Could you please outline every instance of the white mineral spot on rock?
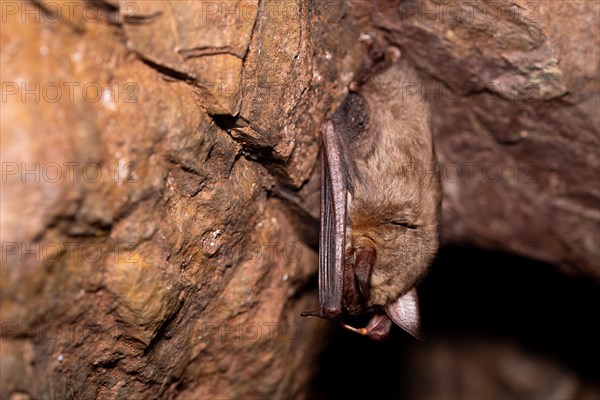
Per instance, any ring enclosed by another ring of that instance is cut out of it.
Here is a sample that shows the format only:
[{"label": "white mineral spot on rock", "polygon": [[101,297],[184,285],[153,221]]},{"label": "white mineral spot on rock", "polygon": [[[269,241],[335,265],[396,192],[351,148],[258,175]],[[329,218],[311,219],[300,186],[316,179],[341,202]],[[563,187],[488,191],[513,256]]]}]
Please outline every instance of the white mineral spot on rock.
[{"label": "white mineral spot on rock", "polygon": [[102,98],[102,102],[105,107],[112,111],[116,111],[116,105],[112,97],[111,92],[109,87],[105,87],[103,91]]},{"label": "white mineral spot on rock", "polygon": [[81,52],[79,51],[78,51],[71,54],[71,60],[74,62],[80,62],[82,60],[83,56]]}]

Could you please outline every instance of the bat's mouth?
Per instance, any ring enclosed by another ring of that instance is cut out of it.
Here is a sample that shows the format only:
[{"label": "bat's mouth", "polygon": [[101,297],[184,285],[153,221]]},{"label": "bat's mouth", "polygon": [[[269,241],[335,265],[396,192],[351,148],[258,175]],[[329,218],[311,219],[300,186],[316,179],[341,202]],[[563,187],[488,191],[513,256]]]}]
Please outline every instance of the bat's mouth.
[{"label": "bat's mouth", "polygon": [[405,294],[400,296],[396,301],[388,305],[384,308],[385,314],[378,307],[365,328],[356,328],[341,321],[340,323],[343,328],[378,341],[386,339],[391,332],[392,322],[416,338],[420,340],[424,339],[421,328],[418,300],[416,289],[413,288]]},{"label": "bat's mouth", "polygon": [[348,330],[359,334],[365,336],[367,336],[373,340],[379,341],[387,339],[391,330],[392,322],[386,315],[382,314],[374,314],[370,320],[367,326],[363,328],[355,328],[342,322],[341,323],[342,327]]}]

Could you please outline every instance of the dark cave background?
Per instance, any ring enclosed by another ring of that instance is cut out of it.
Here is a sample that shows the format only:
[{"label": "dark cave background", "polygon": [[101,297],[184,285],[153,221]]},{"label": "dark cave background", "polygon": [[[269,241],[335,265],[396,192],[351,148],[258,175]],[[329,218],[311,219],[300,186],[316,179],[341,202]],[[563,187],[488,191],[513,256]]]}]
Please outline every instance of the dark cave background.
[{"label": "dark cave background", "polygon": [[[321,366],[313,381],[310,398],[398,398],[407,399],[430,398],[479,398],[487,392],[494,398],[521,398],[528,394],[536,398],[560,398],[561,380],[567,380],[576,398],[593,398],[600,381],[598,362],[600,355],[598,315],[600,296],[598,284],[589,279],[567,276],[552,265],[513,255],[452,246],[446,246],[441,249],[428,275],[419,288],[423,324],[426,340],[420,343],[396,327],[387,342],[377,343],[339,328],[334,329],[329,346],[316,364]],[[507,353],[521,354],[514,367],[525,387],[514,387],[514,382],[504,382],[496,376]],[[445,354],[444,365],[448,365],[448,358],[458,358],[450,363],[457,369],[449,370],[438,365],[440,354]],[[450,379],[452,388],[441,387],[436,381]]]}]

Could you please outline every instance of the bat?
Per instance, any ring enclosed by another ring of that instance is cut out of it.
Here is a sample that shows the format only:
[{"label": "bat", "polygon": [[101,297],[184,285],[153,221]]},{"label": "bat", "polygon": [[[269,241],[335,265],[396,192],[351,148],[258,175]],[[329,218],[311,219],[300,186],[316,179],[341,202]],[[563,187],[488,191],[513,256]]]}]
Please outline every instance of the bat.
[{"label": "bat", "polygon": [[[430,128],[428,104],[413,90],[418,82],[414,69],[402,58],[398,49],[391,47],[384,53],[372,38],[367,38],[367,55],[364,65],[349,86],[349,94],[331,118],[322,122],[320,132],[322,141],[319,252],[319,308],[315,311],[302,313],[303,316],[315,316],[337,321],[345,328],[375,340],[382,340],[388,337],[394,323],[418,339],[422,339],[418,297],[415,287],[426,272],[438,248],[438,225],[441,201],[441,187]],[[366,327],[356,328],[344,322],[346,318],[363,315],[370,317]]]}]

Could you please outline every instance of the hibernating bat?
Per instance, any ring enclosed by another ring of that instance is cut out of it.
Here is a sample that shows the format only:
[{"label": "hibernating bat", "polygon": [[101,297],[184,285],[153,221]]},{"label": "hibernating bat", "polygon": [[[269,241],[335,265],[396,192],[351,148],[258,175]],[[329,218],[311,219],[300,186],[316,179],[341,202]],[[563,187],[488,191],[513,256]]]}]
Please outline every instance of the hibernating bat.
[{"label": "hibernating bat", "polygon": [[[417,338],[421,338],[420,317],[417,294],[415,286],[426,271],[438,248],[438,223],[441,200],[440,182],[429,124],[429,107],[415,89],[419,83],[416,73],[395,47],[383,53],[372,40],[368,40],[369,55],[366,65],[349,86],[350,93],[331,118],[321,123],[322,150],[321,163],[321,215],[319,248],[319,309],[301,315],[320,317],[338,321],[346,328],[376,340],[384,339],[389,335],[393,322]],[[345,323],[344,317],[370,314],[370,320],[365,328],[355,328]]]}]

